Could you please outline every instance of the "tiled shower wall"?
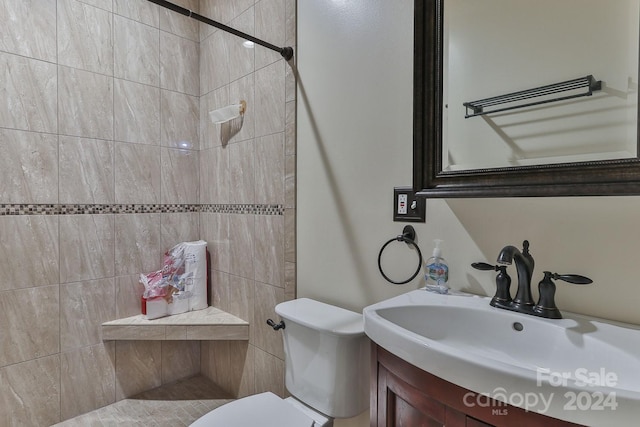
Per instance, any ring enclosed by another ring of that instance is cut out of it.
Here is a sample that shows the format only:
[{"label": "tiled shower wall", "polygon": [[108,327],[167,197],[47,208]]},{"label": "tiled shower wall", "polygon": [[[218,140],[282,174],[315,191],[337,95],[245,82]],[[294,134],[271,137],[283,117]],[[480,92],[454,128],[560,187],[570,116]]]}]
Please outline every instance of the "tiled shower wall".
[{"label": "tiled shower wall", "polygon": [[[137,273],[158,269],[163,249],[179,241],[198,238],[199,166],[199,42],[197,25],[144,1],[118,0],[0,0],[0,68],[2,77],[0,88],[0,299],[0,425],[45,426],[200,370],[199,342],[102,342],[99,325],[104,321],[137,313]],[[183,360],[176,369],[174,360]]]},{"label": "tiled shower wall", "polygon": [[[261,48],[247,49],[236,39],[143,0],[0,0],[0,67],[3,77],[0,89],[0,249],[0,425],[48,425],[199,371],[239,396],[268,389],[284,395],[281,335],[261,326],[278,302],[295,296],[295,85],[291,67],[275,54]],[[193,342],[102,342],[99,325],[104,321],[139,313],[137,273],[158,269],[162,252],[178,241],[205,238],[211,250],[215,305],[252,322],[250,344]],[[175,0],[183,6],[281,45],[295,44],[295,0],[228,1]],[[249,103],[244,121],[225,128],[208,123],[206,111],[241,99]]]},{"label": "tiled shower wall", "polygon": [[[278,303],[295,297],[295,81],[292,65],[285,62],[279,54],[258,46],[247,48],[241,39],[201,23],[200,32],[201,53],[200,62],[200,200],[203,208],[200,217],[201,238],[207,240],[212,256],[211,273],[213,280],[215,305],[250,322],[250,342],[203,342],[201,349],[201,372],[235,395],[242,396],[268,390],[284,396],[284,358],[281,333],[274,331],[265,324],[267,318],[277,318],[273,308]],[[280,46],[295,46],[295,0],[200,0],[201,14]],[[248,106],[244,118],[224,125],[215,125],[208,120],[208,111],[235,103],[244,99]],[[231,205],[231,212],[217,212],[206,207],[210,204]]]}]

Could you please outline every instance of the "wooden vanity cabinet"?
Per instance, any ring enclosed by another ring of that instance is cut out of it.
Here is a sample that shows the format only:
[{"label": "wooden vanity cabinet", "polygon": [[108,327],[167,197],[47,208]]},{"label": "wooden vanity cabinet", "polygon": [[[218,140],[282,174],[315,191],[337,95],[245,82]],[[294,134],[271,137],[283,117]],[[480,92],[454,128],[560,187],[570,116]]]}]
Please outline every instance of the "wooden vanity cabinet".
[{"label": "wooden vanity cabinet", "polygon": [[492,426],[519,427],[565,427],[578,425],[514,407],[482,397],[481,401],[490,403],[482,406],[464,403],[476,401],[477,394],[426,372],[410,364],[372,342],[370,427],[433,427],[437,426],[456,427],[488,427]]}]

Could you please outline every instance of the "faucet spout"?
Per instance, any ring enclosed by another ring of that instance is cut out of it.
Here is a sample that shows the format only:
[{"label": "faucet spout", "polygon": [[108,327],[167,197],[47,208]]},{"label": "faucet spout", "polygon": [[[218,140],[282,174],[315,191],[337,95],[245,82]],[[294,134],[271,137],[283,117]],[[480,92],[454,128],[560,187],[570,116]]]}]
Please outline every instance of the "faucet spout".
[{"label": "faucet spout", "polygon": [[497,263],[510,265],[515,262],[518,279],[518,286],[516,295],[511,304],[516,311],[525,310],[534,306],[535,304],[532,297],[531,290],[531,283],[534,266],[534,262],[533,258],[529,252],[529,243],[526,239],[523,243],[523,250],[521,251],[514,246],[509,245],[502,249],[498,256]]}]

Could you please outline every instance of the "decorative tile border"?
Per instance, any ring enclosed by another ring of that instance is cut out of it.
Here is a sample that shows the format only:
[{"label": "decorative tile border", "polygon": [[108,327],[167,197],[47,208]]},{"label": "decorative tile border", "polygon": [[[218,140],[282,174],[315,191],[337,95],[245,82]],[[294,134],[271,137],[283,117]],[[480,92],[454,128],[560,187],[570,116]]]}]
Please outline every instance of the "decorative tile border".
[{"label": "decorative tile border", "polygon": [[200,212],[215,213],[268,215],[284,215],[284,207],[280,205],[246,204],[133,204],[0,204],[0,216],[15,215],[66,215],[89,214],[121,214],[144,213],[184,213],[191,212],[196,213]]},{"label": "decorative tile border", "polygon": [[200,205],[200,212],[215,213],[249,214],[264,215],[284,215],[284,207],[280,205],[252,204],[208,204],[204,205]]}]

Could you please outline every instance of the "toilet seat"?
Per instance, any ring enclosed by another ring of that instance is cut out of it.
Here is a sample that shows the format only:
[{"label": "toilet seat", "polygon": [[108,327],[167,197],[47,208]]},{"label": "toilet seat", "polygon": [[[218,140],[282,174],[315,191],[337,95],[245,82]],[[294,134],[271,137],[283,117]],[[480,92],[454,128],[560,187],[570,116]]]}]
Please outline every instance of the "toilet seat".
[{"label": "toilet seat", "polygon": [[194,422],[191,427],[253,426],[260,427],[313,427],[314,420],[279,397],[270,392],[266,392],[239,399],[221,406],[206,414]]}]

